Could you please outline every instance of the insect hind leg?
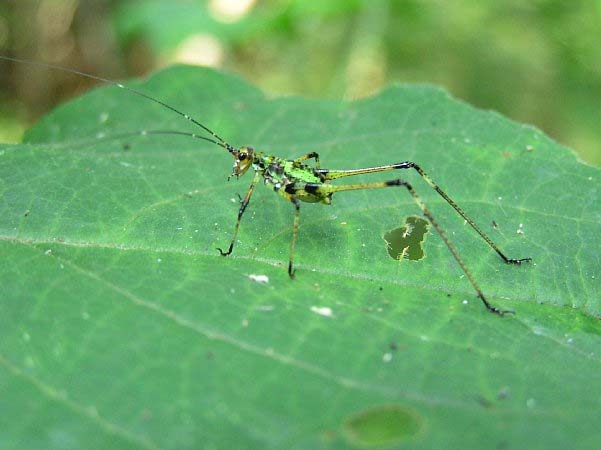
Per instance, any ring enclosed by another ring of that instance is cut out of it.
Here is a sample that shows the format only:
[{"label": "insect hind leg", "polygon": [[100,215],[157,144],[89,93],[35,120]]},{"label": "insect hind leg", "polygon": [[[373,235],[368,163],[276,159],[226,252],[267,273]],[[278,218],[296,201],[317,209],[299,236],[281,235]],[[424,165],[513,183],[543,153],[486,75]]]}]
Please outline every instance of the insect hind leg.
[{"label": "insect hind leg", "polygon": [[390,181],[369,183],[360,183],[338,186],[327,184],[315,184],[314,189],[317,189],[324,193],[332,193],[350,190],[373,189],[398,186],[403,187],[408,191],[422,212],[439,234],[447,247],[475,290],[478,298],[482,301],[488,311],[501,316],[514,313],[513,311],[500,309],[494,306],[487,300],[475,279],[469,270],[455,247],[450,241],[448,237],[433,216],[419,195],[416,193],[411,184],[401,179],[395,179]]},{"label": "insect hind leg", "polygon": [[503,253],[486,233],[453,201],[432,179],[418,164],[410,161],[406,161],[393,165],[394,169],[410,169],[412,168],[417,171],[422,178],[451,206],[455,209],[458,214],[466,221],[507,264],[514,264],[519,265],[525,262],[531,262],[532,258],[528,257],[519,259],[513,258],[509,258]]},{"label": "insect hind leg", "polygon": [[320,169],[319,172],[323,175],[326,180],[332,180],[344,177],[403,169],[413,169],[417,171],[424,181],[440,195],[481,237],[502,259],[505,263],[519,265],[526,262],[531,262],[533,258],[523,258],[519,259],[507,257],[484,231],[445,193],[419,165],[411,161],[405,161],[399,163],[365,168],[346,170],[336,170]]}]

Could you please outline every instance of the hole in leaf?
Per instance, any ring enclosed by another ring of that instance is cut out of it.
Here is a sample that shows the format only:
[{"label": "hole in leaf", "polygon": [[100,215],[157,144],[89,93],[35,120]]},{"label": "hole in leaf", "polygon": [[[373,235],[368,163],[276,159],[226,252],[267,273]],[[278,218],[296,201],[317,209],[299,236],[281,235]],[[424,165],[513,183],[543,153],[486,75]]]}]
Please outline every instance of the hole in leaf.
[{"label": "hole in leaf", "polygon": [[348,436],[351,440],[361,446],[374,447],[390,446],[401,442],[416,435],[422,427],[422,422],[421,417],[414,412],[399,405],[385,405],[367,409],[354,415],[347,420],[345,424],[345,429]]},{"label": "hole in leaf", "polygon": [[388,254],[394,259],[400,260],[403,259],[408,259],[416,261],[424,258],[425,254],[422,245],[429,228],[429,222],[421,217],[411,216],[406,218],[404,227],[394,229],[386,233],[383,238],[386,241]]}]

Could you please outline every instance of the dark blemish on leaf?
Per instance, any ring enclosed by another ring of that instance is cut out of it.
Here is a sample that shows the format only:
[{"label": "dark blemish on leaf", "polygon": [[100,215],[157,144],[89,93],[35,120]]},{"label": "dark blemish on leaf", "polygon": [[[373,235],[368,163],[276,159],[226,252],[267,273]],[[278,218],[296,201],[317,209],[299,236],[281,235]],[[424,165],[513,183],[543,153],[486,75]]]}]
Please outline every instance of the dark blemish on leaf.
[{"label": "dark blemish on leaf", "polygon": [[510,391],[508,387],[504,387],[498,392],[497,397],[499,400],[503,400],[509,397],[510,393]]},{"label": "dark blemish on leaf", "polygon": [[493,407],[494,406],[492,402],[486,398],[482,396],[478,396],[477,399],[479,404],[483,407],[489,409]]},{"label": "dark blemish on leaf", "polygon": [[122,147],[123,149],[123,151],[129,151],[131,149],[131,145],[128,143],[124,143]]},{"label": "dark blemish on leaf", "polygon": [[423,259],[425,255],[422,244],[429,227],[428,221],[416,216],[411,216],[407,218],[403,227],[394,229],[386,233],[383,237],[387,245],[387,250],[390,257],[397,260],[408,259],[416,261]]},{"label": "dark blemish on leaf", "polygon": [[498,223],[497,225],[496,221],[493,220],[492,223],[493,228],[496,229],[498,228]]},{"label": "dark blemish on leaf", "polygon": [[383,405],[369,408],[351,416],[345,421],[344,428],[347,437],[351,442],[362,447],[373,448],[380,448],[384,446],[388,446],[397,445],[415,436],[423,427],[423,418],[412,410],[400,405]]},{"label": "dark blemish on leaf", "polygon": [[398,344],[395,342],[391,342],[390,341],[389,348],[392,351],[396,351],[398,348]]},{"label": "dark blemish on leaf", "polygon": [[28,217],[30,214],[30,210],[26,210],[24,213],[24,217]]}]

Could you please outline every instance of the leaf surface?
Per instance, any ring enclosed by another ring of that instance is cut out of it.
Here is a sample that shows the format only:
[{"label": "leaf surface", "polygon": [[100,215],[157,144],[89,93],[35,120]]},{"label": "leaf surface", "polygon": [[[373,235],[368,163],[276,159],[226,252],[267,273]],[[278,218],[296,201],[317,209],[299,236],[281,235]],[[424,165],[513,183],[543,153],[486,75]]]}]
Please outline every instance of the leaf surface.
[{"label": "leaf surface", "polygon": [[[269,97],[232,76],[198,68],[175,67],[130,85],[196,117],[234,145],[250,145],[266,153],[292,158],[317,150],[324,168],[359,168],[409,160],[418,162],[511,258],[533,257],[533,265],[507,266],[415,172],[399,171],[339,180],[348,183],[405,178],[415,186],[493,304],[516,311],[516,316],[501,318],[488,313],[432,226],[422,244],[426,256],[418,261],[391,259],[384,236],[420,211],[406,191],[396,188],[338,193],[330,206],[303,203],[296,254],[297,278],[291,282],[286,272],[294,206],[259,185],[243,218],[237,244],[231,257],[221,258],[215,247],[227,247],[250,176],[226,182],[233,161],[226,151],[208,143],[180,136],[114,136],[136,130],[200,131],[190,123],[153,103],[110,86],[98,89],[57,109],[29,131],[23,144],[0,146],[0,286],[0,426],[1,448],[349,448],[593,448],[600,437],[601,302],[599,293],[600,173],[535,129],[468,106],[429,86],[394,86],[367,100],[344,102]],[[265,284],[250,275],[268,276]]]}]

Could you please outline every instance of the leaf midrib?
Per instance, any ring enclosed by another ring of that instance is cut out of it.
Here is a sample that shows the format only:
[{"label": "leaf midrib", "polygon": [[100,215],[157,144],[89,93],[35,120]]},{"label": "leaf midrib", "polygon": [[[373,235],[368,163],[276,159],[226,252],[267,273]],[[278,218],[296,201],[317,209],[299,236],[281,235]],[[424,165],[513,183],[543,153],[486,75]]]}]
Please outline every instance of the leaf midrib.
[{"label": "leaf midrib", "polygon": [[[113,250],[131,252],[150,253],[158,255],[170,254],[210,258],[224,258],[216,252],[207,252],[200,250],[191,250],[182,248],[150,247],[140,247],[117,244],[80,242],[76,241],[65,241],[28,239],[0,236],[0,241],[10,242],[30,246],[58,246],[78,248],[87,248]],[[413,284],[405,281],[405,279],[396,277],[392,279],[379,277],[373,273],[368,275],[364,273],[335,270],[328,270],[325,265],[313,266],[307,266],[302,263],[296,263],[297,268],[324,275],[335,276],[354,280],[387,283],[403,287],[409,287],[446,295],[450,290],[440,286]],[[256,262],[280,269],[284,267],[284,260],[276,260],[252,255],[236,255],[233,259]],[[530,302],[531,298],[505,297],[497,297],[490,294],[486,297],[517,302]],[[465,296],[470,296],[474,294],[473,289],[468,289],[466,284],[466,289],[454,289],[454,293]],[[548,303],[548,306],[562,306]]]}]

